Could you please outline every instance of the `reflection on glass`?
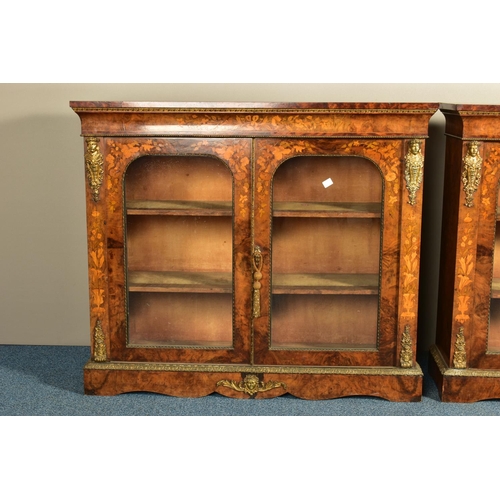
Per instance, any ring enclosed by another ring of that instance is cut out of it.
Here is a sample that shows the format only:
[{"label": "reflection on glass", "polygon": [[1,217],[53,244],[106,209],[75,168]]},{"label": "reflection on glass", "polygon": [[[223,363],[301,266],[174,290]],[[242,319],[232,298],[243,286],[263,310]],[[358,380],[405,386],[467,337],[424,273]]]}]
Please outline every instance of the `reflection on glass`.
[{"label": "reflection on glass", "polygon": [[127,254],[126,261],[128,304],[128,341],[130,345],[159,346],[231,347],[232,343],[232,225],[232,178],[230,170],[216,158],[189,156],[156,157],[141,157],[131,164],[126,172],[125,189]]},{"label": "reflection on glass", "polygon": [[284,162],[276,171],[273,182],[271,347],[284,348],[373,348],[377,347],[379,270],[380,264],[382,187],[381,173],[373,163],[361,157],[295,157]]},{"label": "reflection on glass", "polygon": [[495,228],[495,235],[493,259],[493,267],[490,306],[490,317],[488,337],[488,350],[492,352],[500,352],[500,219],[500,200],[497,200],[497,220]]}]

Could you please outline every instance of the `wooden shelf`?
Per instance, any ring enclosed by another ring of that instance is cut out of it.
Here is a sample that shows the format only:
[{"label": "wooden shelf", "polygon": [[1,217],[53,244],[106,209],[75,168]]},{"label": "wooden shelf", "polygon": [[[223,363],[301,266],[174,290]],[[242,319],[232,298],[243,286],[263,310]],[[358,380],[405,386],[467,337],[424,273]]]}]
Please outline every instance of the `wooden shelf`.
[{"label": "wooden shelf", "polygon": [[[275,273],[273,277],[272,294],[339,294],[376,295],[378,291],[378,275],[374,274],[310,274],[306,273],[280,274]],[[232,293],[232,286],[231,273],[211,272],[180,272],[158,271],[129,271],[128,276],[128,289],[132,292],[182,292],[205,293]]]},{"label": "wooden shelf", "polygon": [[232,293],[232,274],[219,272],[178,272],[156,271],[129,271],[128,276],[128,289],[132,292],[171,292],[214,293]]},{"label": "wooden shelf", "polygon": [[500,278],[493,278],[492,282],[491,297],[491,298],[498,299],[500,298]]},{"label": "wooden shelf", "polygon": [[335,294],[378,295],[378,275],[374,274],[304,274],[296,273],[290,274],[273,274],[272,294]]},{"label": "wooden shelf", "polygon": [[[295,202],[274,202],[273,217],[302,217],[377,218],[381,218],[381,203],[365,203]],[[155,215],[232,216],[232,201],[195,201],[175,200],[171,201],[155,200],[130,200],[126,203],[128,215]]]},{"label": "wooden shelf", "polygon": [[344,202],[340,203],[324,202],[274,202],[273,217],[318,217],[359,218],[381,218],[381,203],[369,202],[364,203],[358,202]]},{"label": "wooden shelf", "polygon": [[193,201],[175,200],[171,201],[155,200],[128,200],[126,203],[128,215],[156,215],[209,216],[232,216],[232,202],[228,201]]},{"label": "wooden shelf", "polygon": [[273,348],[278,349],[303,350],[303,349],[310,350],[343,350],[341,349],[350,350],[354,349],[359,350],[374,351],[377,349],[371,344],[359,344],[353,341],[352,343],[337,343],[335,342],[329,343],[309,342],[311,343],[301,342],[302,343],[294,342],[285,342],[281,343],[277,342],[273,342]]},{"label": "wooden shelf", "polygon": [[216,348],[230,348],[233,344],[221,341],[212,341],[201,339],[189,339],[176,340],[178,339],[158,340],[154,339],[154,333],[149,334],[151,335],[144,334],[134,337],[133,342],[128,343],[128,347],[140,347],[144,346],[151,347],[180,347],[191,348],[195,347]]}]

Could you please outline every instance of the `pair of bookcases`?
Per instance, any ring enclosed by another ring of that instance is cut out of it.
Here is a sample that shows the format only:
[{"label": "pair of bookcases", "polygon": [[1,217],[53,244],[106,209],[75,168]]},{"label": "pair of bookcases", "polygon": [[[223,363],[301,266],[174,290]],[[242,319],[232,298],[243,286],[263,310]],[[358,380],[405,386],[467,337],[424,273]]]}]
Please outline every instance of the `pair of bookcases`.
[{"label": "pair of bookcases", "polygon": [[[378,396],[393,401],[419,401],[422,394],[422,372],[416,360],[421,222],[425,145],[429,119],[440,107],[431,103],[214,103],[70,102],[71,107],[80,116],[85,145],[92,358],[83,369],[86,394],[109,395],[133,391],[148,391],[183,397],[199,397],[215,392],[234,398],[272,398],[287,393],[310,400],[356,395]],[[500,262],[494,260],[499,177],[500,108],[483,106],[440,106],[447,119],[447,154],[440,317],[436,346],[432,348],[432,365],[444,400],[469,400],[500,396],[500,312],[500,290],[496,293],[496,275],[500,280]]]}]

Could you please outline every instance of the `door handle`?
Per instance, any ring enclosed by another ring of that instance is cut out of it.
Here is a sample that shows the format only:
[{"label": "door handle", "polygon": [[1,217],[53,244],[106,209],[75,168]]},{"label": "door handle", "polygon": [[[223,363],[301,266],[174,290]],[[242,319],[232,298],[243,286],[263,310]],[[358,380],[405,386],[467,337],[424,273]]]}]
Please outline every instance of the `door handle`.
[{"label": "door handle", "polygon": [[252,314],[253,318],[258,318],[261,314],[260,293],[261,285],[260,281],[262,278],[262,272],[263,259],[261,249],[257,244],[254,248],[252,263],[253,271],[253,309]]}]

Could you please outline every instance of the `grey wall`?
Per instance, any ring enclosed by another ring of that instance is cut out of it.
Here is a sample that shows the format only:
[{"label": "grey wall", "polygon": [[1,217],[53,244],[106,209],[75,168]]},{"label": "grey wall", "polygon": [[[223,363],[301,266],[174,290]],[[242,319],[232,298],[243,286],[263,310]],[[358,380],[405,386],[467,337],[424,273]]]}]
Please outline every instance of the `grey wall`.
[{"label": "grey wall", "polygon": [[[83,150],[79,119],[67,104],[72,100],[193,101],[363,101],[438,102],[500,104],[500,84],[0,84],[0,126],[1,176],[0,217],[1,223],[0,270],[0,344],[89,345]],[[425,349],[433,342],[436,306],[441,200],[443,186],[444,132],[444,117],[438,112],[430,121],[430,138],[427,146],[423,245],[421,321],[419,336],[420,347]]]}]

